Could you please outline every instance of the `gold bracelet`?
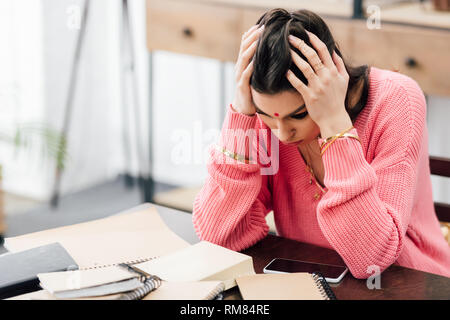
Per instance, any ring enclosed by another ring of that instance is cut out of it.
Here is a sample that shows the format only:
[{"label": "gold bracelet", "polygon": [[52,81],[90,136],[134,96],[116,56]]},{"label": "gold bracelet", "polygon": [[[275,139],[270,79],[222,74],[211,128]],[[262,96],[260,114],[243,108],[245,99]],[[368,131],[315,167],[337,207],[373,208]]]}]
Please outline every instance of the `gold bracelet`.
[{"label": "gold bracelet", "polygon": [[338,136],[342,135],[346,133],[354,128],[353,124],[351,127],[347,129],[336,135],[326,138],[323,142],[321,146],[322,147],[331,140],[335,137]]},{"label": "gold bracelet", "polygon": [[[354,128],[353,124],[351,127],[347,129],[336,135],[326,138],[324,142],[320,145],[321,152],[321,156],[323,153],[323,149],[328,143],[332,144],[335,140],[343,135]],[[326,148],[328,148],[327,146]]]},{"label": "gold bracelet", "polygon": [[334,141],[338,139],[340,137],[337,135],[335,136],[333,136],[332,140],[327,143],[322,145],[321,150],[321,156],[322,156],[328,147],[334,143]]},{"label": "gold bracelet", "polygon": [[251,159],[244,156],[227,150],[226,148],[216,145],[216,150],[237,161],[242,162],[246,164],[249,164],[251,161]]},{"label": "gold bracelet", "polygon": [[352,138],[358,140],[362,145],[362,143],[358,136],[348,133],[346,133],[340,136],[334,136],[335,138],[326,145],[321,148],[321,155],[323,155],[327,148],[335,141],[339,138],[343,138],[347,137]]},{"label": "gold bracelet", "polygon": [[[337,138],[342,138],[346,137],[353,138],[357,140],[361,143],[361,142],[358,136],[355,135],[347,132]],[[322,146],[323,146],[327,143],[323,143]],[[335,137],[337,136],[332,136]]]}]

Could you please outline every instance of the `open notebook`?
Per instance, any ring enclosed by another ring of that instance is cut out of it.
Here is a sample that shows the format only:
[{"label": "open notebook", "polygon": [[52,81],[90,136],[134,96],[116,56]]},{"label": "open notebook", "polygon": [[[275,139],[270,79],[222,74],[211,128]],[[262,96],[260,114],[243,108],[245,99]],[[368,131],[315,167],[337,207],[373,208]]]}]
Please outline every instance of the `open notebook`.
[{"label": "open notebook", "polygon": [[135,265],[134,267],[150,274],[156,275],[162,279],[168,281],[191,281],[214,280],[223,281],[226,290],[236,286],[235,278],[242,276],[253,275],[255,274],[252,257],[214,244],[206,241],[202,241],[196,244],[161,257],[157,259]]},{"label": "open notebook", "polygon": [[137,211],[115,215],[110,217],[73,225],[42,231],[5,239],[5,247],[12,252],[17,252],[51,243],[58,242],[63,246],[78,265],[80,269],[89,269],[117,265],[121,263],[133,264],[146,261],[190,246],[190,244],[171,231],[162,220],[155,207],[151,206]]},{"label": "open notebook", "polygon": [[[167,297],[174,299],[179,296],[188,298],[191,292],[197,296],[202,295],[210,298],[222,291],[237,285],[235,281],[237,277],[255,274],[252,257],[225,248],[206,241],[202,241],[196,244],[158,258],[128,267],[121,266],[109,266],[100,268],[38,274],[41,286],[56,299],[66,299],[107,296],[113,294],[129,291],[139,291],[143,284],[138,278],[142,275],[148,275],[157,276],[160,280],[151,282],[154,287],[147,288],[152,298]],[[176,288],[187,291],[182,295],[177,292]]]},{"label": "open notebook", "polygon": [[[144,291],[143,284],[138,278],[139,274],[117,266],[111,266],[102,268],[57,272],[44,273],[38,274],[41,286],[47,292],[34,295],[25,296],[25,298],[35,298],[39,297],[58,299],[75,299],[96,297],[98,299],[118,299],[117,293],[123,293],[131,291]],[[210,279],[204,279],[200,276],[206,272],[205,268],[197,270],[195,278],[189,277],[182,273],[178,275],[177,281],[172,281],[175,279],[167,279],[170,281],[151,281],[155,288],[150,288],[138,299],[212,299],[224,290],[225,284],[220,277],[210,277]],[[231,263],[231,259],[227,259],[224,263],[229,274],[221,273],[222,278],[225,274],[233,279],[238,276],[236,268],[241,266]],[[224,270],[210,267],[210,272],[217,273]],[[193,256],[188,259],[193,260],[197,258]],[[179,262],[174,262],[178,265],[183,265]]]},{"label": "open notebook", "polygon": [[[148,207],[143,209],[89,222],[43,231],[6,239],[6,246],[10,251],[17,252],[49,243],[58,242],[65,248],[79,266],[79,270],[38,274],[41,285],[44,290],[17,298],[52,298],[56,299],[93,297],[100,298],[117,298],[108,293],[123,293],[127,287],[127,292],[138,291],[143,287],[134,279],[137,274],[130,274],[119,269],[119,265],[126,264],[144,272],[160,277],[162,281],[140,298],[148,299],[169,298],[174,299],[189,298],[189,291],[193,297],[211,298],[219,292],[235,286],[235,277],[254,273],[252,257],[204,241],[191,245],[172,232],[161,219],[155,207]],[[181,293],[183,287],[186,291]]]}]

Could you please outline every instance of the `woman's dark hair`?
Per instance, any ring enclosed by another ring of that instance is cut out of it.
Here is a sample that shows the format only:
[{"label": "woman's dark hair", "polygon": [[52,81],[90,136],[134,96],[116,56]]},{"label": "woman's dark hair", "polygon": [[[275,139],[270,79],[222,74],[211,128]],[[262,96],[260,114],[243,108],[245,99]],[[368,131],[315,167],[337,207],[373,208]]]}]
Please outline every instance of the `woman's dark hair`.
[{"label": "woman's dark hair", "polygon": [[[258,44],[256,52],[253,58],[254,62],[254,69],[250,84],[257,92],[267,94],[274,94],[289,90],[295,90],[285,76],[288,69],[291,69],[294,73],[303,83],[308,84],[308,81],[292,60],[290,50],[292,48],[302,58],[306,61],[308,61],[306,57],[296,48],[291,47],[288,38],[289,35],[293,35],[305,41],[307,45],[314,49],[305,30],[315,34],[327,47],[331,56],[334,50],[343,59],[349,78],[348,87],[345,102],[346,110],[353,121],[364,107],[366,103],[369,89],[369,66],[365,65],[356,67],[350,66],[346,63],[326,23],[316,14],[307,10],[299,10],[291,13],[283,9],[272,9],[264,14],[258,21],[257,24],[265,27]],[[356,84],[360,84],[363,80],[363,85],[362,94],[358,102],[353,106],[349,105],[349,94]]]}]

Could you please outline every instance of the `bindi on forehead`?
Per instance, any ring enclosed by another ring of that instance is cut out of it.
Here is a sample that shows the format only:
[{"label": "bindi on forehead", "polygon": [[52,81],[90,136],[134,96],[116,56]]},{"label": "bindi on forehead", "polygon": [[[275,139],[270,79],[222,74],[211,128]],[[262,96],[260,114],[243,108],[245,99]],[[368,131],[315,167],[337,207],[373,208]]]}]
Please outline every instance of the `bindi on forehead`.
[{"label": "bindi on forehead", "polygon": [[[271,113],[273,114],[268,114],[264,112],[255,104],[255,108],[257,113],[270,117],[276,117],[276,118],[280,117],[280,114],[277,112]],[[287,118],[295,114],[303,109],[306,109],[305,104],[303,104],[303,105],[296,109],[296,110],[285,116],[285,118]]]}]

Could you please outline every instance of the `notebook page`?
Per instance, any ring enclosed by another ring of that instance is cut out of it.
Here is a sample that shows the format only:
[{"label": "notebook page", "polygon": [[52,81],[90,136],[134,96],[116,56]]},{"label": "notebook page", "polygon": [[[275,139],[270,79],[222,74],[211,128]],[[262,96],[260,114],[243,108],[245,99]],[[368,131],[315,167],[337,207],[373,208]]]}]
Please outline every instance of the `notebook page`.
[{"label": "notebook page", "polygon": [[5,239],[5,246],[9,251],[16,252],[58,241],[69,253],[80,267],[80,269],[100,267],[122,263],[134,263],[170,253],[190,246],[190,244],[170,230],[160,217],[154,206],[136,211],[78,224],[42,231]]},{"label": "notebook page", "polygon": [[206,241],[202,241],[189,247],[147,262],[135,265],[135,267],[150,274],[154,274],[167,281],[190,281],[213,280],[219,280],[224,282],[226,290],[236,285],[235,280],[236,277],[244,275],[255,274],[252,257],[238,252],[233,251]]}]

